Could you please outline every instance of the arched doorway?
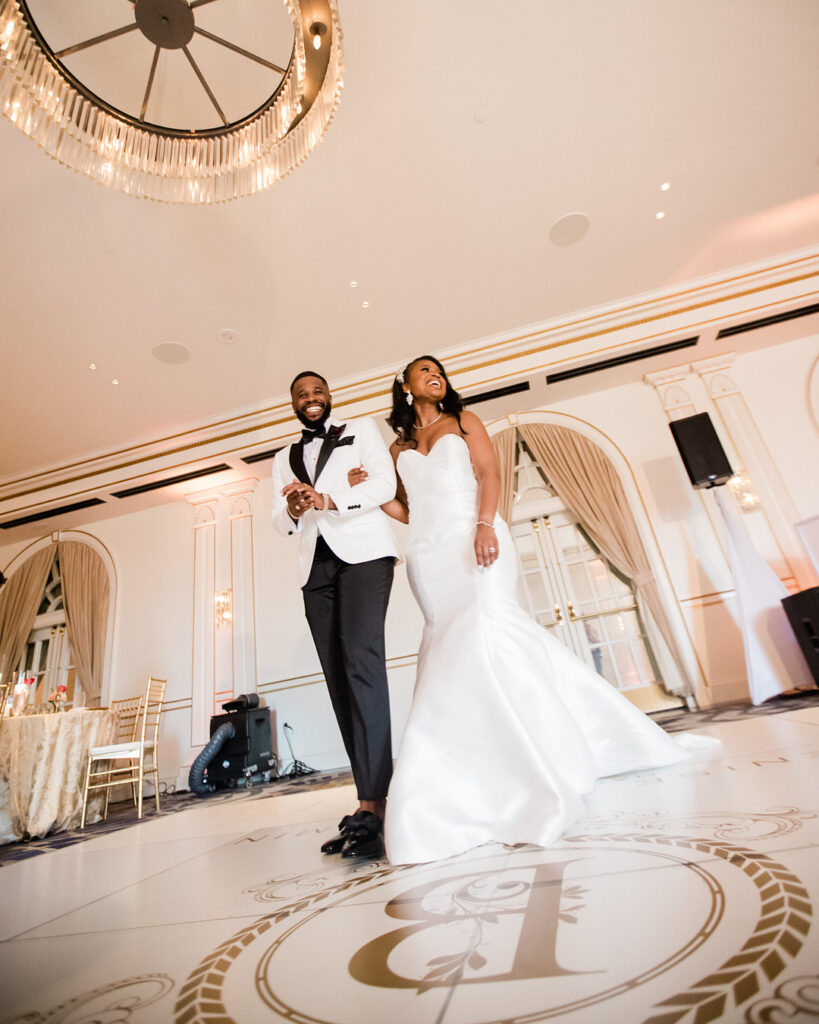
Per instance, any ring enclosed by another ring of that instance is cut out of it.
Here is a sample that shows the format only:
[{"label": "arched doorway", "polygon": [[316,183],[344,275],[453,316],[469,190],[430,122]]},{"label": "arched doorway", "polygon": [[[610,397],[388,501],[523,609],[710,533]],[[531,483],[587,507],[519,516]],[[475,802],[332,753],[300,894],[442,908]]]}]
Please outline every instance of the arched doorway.
[{"label": "arched doorway", "polygon": [[695,703],[693,682],[699,681],[699,672],[669,580],[628,463],[613,443],[589,424],[568,415],[534,411],[488,425],[502,466],[501,512],[509,521],[522,564],[521,598],[538,621],[643,710],[649,711]]},{"label": "arched doorway", "polygon": [[[15,641],[6,636],[1,653],[11,676],[21,673],[36,680],[31,702],[43,703],[58,684],[66,684],[69,704],[107,704],[109,695],[116,601],[116,572],[110,552],[96,537],[83,531],[65,531],[44,537],[26,547],[6,567],[7,582],[3,590],[5,622],[9,623],[10,603],[15,604]],[[29,575],[29,567],[37,564],[41,589],[16,587]],[[66,564],[70,567],[70,580],[65,580]],[[0,637],[8,632],[0,627]],[[15,652],[10,658],[8,652],[12,647]]]},{"label": "arched doorway", "polygon": [[513,511],[510,527],[519,556],[524,599],[531,615],[623,694],[648,710],[669,706],[668,696],[662,689],[656,661],[641,618],[632,582],[617,572],[596,547],[573,514],[551,487],[525,447],[519,444],[515,473]]}]

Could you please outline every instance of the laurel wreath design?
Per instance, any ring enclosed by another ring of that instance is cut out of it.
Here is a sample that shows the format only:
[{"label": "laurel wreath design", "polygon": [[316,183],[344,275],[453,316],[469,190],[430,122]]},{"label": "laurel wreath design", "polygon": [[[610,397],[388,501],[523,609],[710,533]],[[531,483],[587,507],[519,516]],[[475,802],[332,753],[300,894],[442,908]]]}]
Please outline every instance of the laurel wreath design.
[{"label": "laurel wreath design", "polygon": [[[739,951],[718,968],[684,991],[657,1004],[655,1013],[642,1024],[708,1024],[750,1000],[777,977],[800,951],[811,927],[812,908],[806,888],[794,873],[767,854],[717,839],[706,839],[646,832],[633,834],[589,835],[566,838],[572,845],[610,843],[681,848],[696,851],[722,860],[743,872],[757,888],[761,902],[760,915],[752,933]],[[295,901],[245,927],[203,959],[180,989],[175,1008],[175,1024],[235,1024],[225,1008],[221,993],[231,964],[259,937],[294,914],[339,895],[409,870],[413,867],[386,867],[352,878]],[[533,1024],[544,1016],[540,1013],[505,1018],[506,1024]]]},{"label": "laurel wreath design", "polygon": [[767,854],[716,840],[678,838],[661,835],[618,835],[616,840],[642,844],[655,843],[692,849],[727,861],[750,878],[758,890],[761,902],[760,916],[751,935],[739,951],[716,970],[701,979],[687,990],[657,1004],[662,1012],[646,1019],[642,1024],[708,1024],[723,1017],[732,1007],[737,1008],[759,993],[764,985],[774,980],[800,951],[811,926],[812,908],[808,892],[798,877]]}]

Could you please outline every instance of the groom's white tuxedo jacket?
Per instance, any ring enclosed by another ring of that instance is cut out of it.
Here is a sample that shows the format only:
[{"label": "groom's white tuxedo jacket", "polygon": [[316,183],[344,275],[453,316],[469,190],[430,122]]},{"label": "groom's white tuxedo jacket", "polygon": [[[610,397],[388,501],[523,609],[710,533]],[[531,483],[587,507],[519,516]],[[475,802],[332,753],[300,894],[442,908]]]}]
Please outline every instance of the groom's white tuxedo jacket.
[{"label": "groom's white tuxedo jacket", "polygon": [[[331,550],[343,561],[354,564],[382,557],[399,555],[389,519],[379,506],[396,496],[396,478],[392,458],[375,422],[367,418],[345,423],[329,419],[326,424],[329,436],[322,441],[312,480],[305,466],[301,441],[290,445],[275,455],[272,472],[273,487],[272,516],[274,527],[284,535],[300,533],[300,585],[305,585],[310,573],[319,532]],[[313,485],[318,492],[328,494],[336,506],[335,510],[320,511],[312,510],[295,522],[290,516],[281,489],[295,479]],[[348,484],[348,470],[363,466],[369,475],[366,481],[353,487]]]}]

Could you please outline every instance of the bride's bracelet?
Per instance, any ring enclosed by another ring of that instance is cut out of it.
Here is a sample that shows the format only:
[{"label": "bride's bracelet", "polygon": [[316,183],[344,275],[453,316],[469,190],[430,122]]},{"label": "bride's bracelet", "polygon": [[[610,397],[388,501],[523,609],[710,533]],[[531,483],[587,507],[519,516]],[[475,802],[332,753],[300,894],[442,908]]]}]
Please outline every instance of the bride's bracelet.
[{"label": "bride's bracelet", "polygon": [[478,520],[480,521],[477,521],[476,525],[480,525],[488,527],[494,530],[494,524],[482,521]]}]

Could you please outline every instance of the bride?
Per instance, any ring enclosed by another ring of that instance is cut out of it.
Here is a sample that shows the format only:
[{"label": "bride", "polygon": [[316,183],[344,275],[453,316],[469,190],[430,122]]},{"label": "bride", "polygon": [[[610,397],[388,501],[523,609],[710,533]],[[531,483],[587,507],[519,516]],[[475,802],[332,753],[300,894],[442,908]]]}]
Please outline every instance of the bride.
[{"label": "bride", "polygon": [[[398,435],[391,448],[399,479],[397,497],[382,507],[392,517],[410,525],[406,557],[409,584],[425,618],[413,700],[389,792],[385,828],[386,855],[393,864],[425,862],[454,855],[486,842],[551,844],[584,813],[582,795],[591,791],[598,777],[673,764],[689,754],[610,685],[527,615],[516,600],[517,558],[508,526],[497,514],[500,475],[489,436],[479,418],[465,410],[437,358],[422,355],[399,372],[393,384],[393,407],[388,422]],[[352,470],[350,483],[363,481],[366,470]]]}]

